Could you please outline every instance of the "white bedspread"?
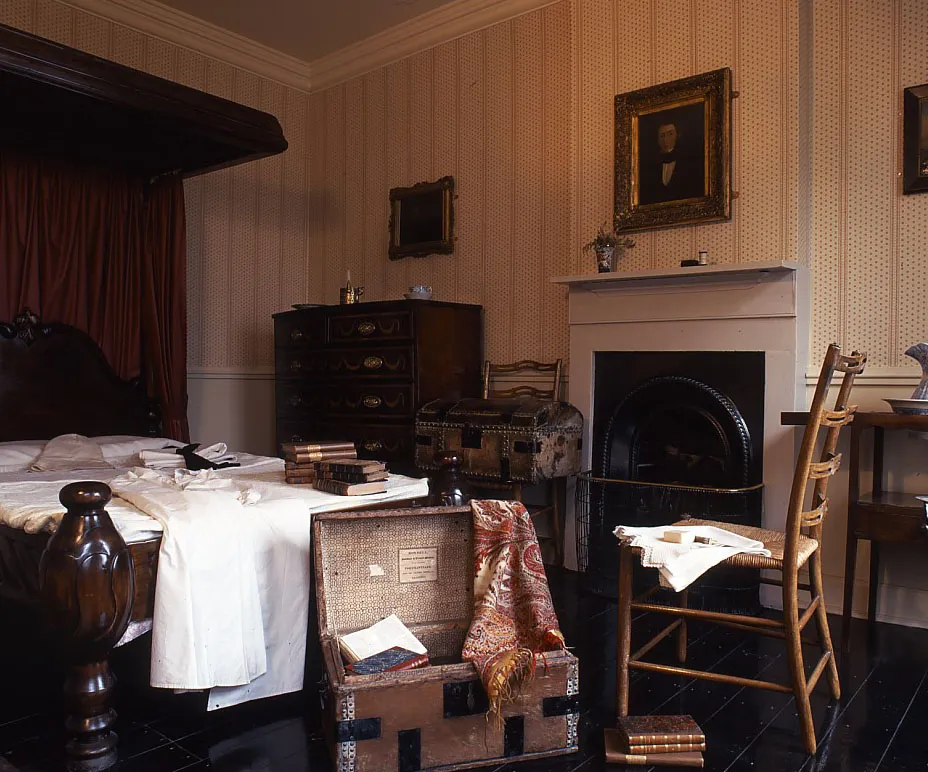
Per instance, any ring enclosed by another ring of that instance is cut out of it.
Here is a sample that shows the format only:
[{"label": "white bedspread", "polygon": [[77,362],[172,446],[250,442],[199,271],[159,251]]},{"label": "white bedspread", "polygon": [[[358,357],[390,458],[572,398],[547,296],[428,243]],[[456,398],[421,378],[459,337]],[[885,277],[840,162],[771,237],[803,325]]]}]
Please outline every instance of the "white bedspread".
[{"label": "white bedspread", "polygon": [[74,480],[103,479],[117,494],[106,509],[127,542],[141,541],[163,533],[156,587],[152,645],[152,685],[183,689],[210,688],[209,710],[302,689],[310,584],[310,514],[428,495],[427,481],[391,475],[385,493],[361,497],[335,496],[308,487],[285,484],[282,460],[240,454],[241,467],[193,473],[144,469],[57,473],[0,474],[0,522],[32,532],[54,531],[64,511],[57,498],[62,485]]}]

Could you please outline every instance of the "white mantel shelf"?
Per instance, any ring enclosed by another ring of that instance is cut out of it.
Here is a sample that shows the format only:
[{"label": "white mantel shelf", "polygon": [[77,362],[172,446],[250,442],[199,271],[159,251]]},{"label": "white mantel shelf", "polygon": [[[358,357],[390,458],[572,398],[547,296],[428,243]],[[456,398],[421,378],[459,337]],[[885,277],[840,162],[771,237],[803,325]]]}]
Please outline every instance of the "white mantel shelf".
[{"label": "white mantel shelf", "polygon": [[712,264],[704,266],[658,269],[634,272],[615,272],[553,277],[550,281],[557,284],[563,284],[573,287],[582,287],[592,290],[598,288],[607,289],[608,285],[645,280],[670,283],[697,281],[701,279],[723,278],[764,273],[785,273],[797,271],[801,265],[795,261],[776,260],[760,262],[733,264]]}]

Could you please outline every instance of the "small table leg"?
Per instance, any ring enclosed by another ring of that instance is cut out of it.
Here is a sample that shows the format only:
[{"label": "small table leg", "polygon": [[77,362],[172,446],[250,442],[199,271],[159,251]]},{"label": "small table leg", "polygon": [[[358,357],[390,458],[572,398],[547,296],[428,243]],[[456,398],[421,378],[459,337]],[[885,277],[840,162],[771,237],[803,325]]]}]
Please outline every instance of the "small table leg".
[{"label": "small table leg", "polygon": [[870,542],[870,563],[869,582],[868,605],[868,626],[870,633],[876,618],[877,605],[880,571],[880,544],[872,539]]},{"label": "small table leg", "polygon": [[852,615],[854,580],[857,552],[858,540],[855,534],[849,529],[846,545],[846,554],[844,580],[844,592],[842,622],[842,634],[841,648],[844,653],[849,650],[850,630]]}]

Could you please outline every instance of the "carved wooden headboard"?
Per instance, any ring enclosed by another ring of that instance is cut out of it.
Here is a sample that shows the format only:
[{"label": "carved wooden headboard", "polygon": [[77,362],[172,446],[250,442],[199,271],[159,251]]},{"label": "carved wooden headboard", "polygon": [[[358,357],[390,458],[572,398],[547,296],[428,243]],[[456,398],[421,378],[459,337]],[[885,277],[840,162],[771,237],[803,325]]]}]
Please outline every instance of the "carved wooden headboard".
[{"label": "carved wooden headboard", "polygon": [[27,308],[11,323],[0,323],[0,441],[49,439],[68,432],[92,436],[116,434],[160,435],[160,420],[157,410],[146,395],[144,384],[124,381],[115,374],[95,342],[83,332],[67,324],[42,322]]}]

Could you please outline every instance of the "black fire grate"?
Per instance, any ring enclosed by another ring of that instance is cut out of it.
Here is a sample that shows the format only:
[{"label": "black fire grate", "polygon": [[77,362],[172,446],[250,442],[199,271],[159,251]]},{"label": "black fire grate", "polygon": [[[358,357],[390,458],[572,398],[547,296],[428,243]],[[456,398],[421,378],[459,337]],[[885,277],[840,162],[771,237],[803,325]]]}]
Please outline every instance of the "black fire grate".
[{"label": "black fire grate", "polygon": [[[745,488],[725,489],[600,478],[585,472],[578,475],[576,491],[577,537],[577,557],[579,570],[584,573],[586,590],[599,595],[615,598],[617,594],[618,568],[618,543],[613,531],[617,525],[643,526],[668,525],[689,517],[758,526],[761,521],[763,485],[759,484]],[[740,580],[728,569],[714,569],[706,573],[691,595],[691,603],[698,607],[731,611],[753,612],[759,605],[756,577]]]}]

